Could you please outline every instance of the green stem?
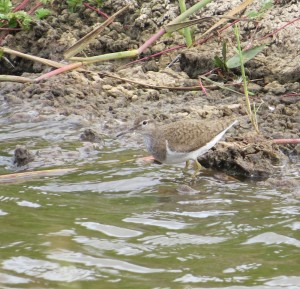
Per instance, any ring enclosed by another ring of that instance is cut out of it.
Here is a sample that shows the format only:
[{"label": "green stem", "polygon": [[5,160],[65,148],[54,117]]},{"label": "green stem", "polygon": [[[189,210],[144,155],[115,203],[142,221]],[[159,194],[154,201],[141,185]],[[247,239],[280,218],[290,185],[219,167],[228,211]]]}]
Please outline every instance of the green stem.
[{"label": "green stem", "polygon": [[172,21],[168,24],[175,24],[179,23],[183,21],[188,17],[199,10],[200,9],[205,6],[210,2],[213,0],[203,0],[198,3],[194,5],[187,10]]},{"label": "green stem", "polygon": [[[183,29],[186,42],[187,47],[191,47],[193,43],[192,38],[191,31],[189,27],[187,27]],[[184,13],[186,10],[186,5],[185,0],[179,0],[179,4],[181,13]]]},{"label": "green stem", "polygon": [[93,63],[101,61],[106,61],[115,59],[119,59],[124,58],[137,56],[138,54],[138,50],[128,50],[130,51],[125,51],[112,53],[108,54],[101,55],[90,57],[71,57],[70,60],[80,62],[89,63]]},{"label": "green stem", "polygon": [[257,123],[256,113],[253,113],[252,108],[251,110],[251,105],[249,97],[246,74],[245,75],[244,59],[241,47],[240,40],[240,36],[239,29],[237,24],[235,24],[234,29],[235,34],[237,42],[237,47],[240,60],[240,64],[242,77],[243,81],[244,92],[246,103],[247,111],[247,115],[248,113],[251,122],[256,132],[259,133],[259,131]]}]

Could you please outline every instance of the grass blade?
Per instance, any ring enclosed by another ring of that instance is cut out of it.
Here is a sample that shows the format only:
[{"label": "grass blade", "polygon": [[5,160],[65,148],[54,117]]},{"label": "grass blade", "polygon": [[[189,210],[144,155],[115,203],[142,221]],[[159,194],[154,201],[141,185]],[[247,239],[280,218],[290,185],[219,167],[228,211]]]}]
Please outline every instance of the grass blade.
[{"label": "grass blade", "polygon": [[[256,46],[251,48],[247,50],[242,52],[243,56],[243,64],[252,59],[266,47],[266,45],[259,45],[261,46]],[[228,68],[230,68],[230,69],[239,67],[241,65],[240,61],[240,57],[239,54],[237,54],[232,57],[226,62]]]}]

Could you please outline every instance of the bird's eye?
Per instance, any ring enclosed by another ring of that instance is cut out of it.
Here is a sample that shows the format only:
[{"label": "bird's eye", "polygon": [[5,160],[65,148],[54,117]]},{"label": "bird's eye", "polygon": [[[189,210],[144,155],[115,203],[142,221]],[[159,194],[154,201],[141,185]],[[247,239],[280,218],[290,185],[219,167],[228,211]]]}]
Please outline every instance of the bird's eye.
[{"label": "bird's eye", "polygon": [[148,124],[148,122],[149,121],[145,120],[142,122],[142,126],[143,124],[144,126]]}]

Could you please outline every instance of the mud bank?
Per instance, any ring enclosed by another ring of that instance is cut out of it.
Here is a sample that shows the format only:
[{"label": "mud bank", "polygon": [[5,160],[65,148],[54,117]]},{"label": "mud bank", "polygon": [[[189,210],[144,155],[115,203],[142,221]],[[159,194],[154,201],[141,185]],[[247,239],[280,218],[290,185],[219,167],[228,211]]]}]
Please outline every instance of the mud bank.
[{"label": "mud bank", "polygon": [[[253,22],[241,24],[241,35],[244,48],[254,36],[268,45],[264,51],[246,64],[247,73],[251,82],[249,88],[253,93],[252,100],[260,108],[257,114],[260,131],[260,136],[254,136],[250,122],[246,119],[245,100],[240,94],[218,88],[208,89],[206,95],[200,88],[182,90],[178,87],[199,87],[198,76],[212,69],[214,56],[221,54],[223,39],[234,44],[234,34],[231,28],[218,37],[213,37],[204,44],[190,49],[181,49],[149,60],[125,67],[130,60],[115,61],[96,64],[52,78],[40,83],[0,83],[1,95],[11,108],[10,122],[39,121],[45,115],[73,115],[84,120],[82,125],[87,128],[93,128],[93,123],[101,124],[99,133],[112,137],[125,126],[132,122],[135,115],[147,115],[159,122],[168,122],[184,118],[216,119],[235,115],[238,119],[242,117],[241,124],[231,130],[227,137],[232,145],[219,145],[200,159],[204,166],[228,171],[234,175],[253,178],[265,178],[276,173],[276,167],[284,165],[291,156],[298,158],[300,150],[299,145],[276,145],[270,140],[280,138],[299,138],[300,78],[300,41],[298,33],[300,22],[296,22],[270,37],[262,38],[300,15],[299,7],[292,1],[278,1],[264,15],[256,27]],[[3,45],[22,52],[58,61],[63,61],[63,52],[92,29],[98,23],[105,20],[88,8],[82,7],[75,13],[70,13],[63,5],[54,8],[54,14],[46,19],[35,24],[29,32],[23,31],[7,36]],[[170,1],[132,1],[131,7],[108,27],[104,31],[89,47],[85,54],[89,56],[137,48],[152,34],[179,14],[177,4]],[[49,67],[17,57],[8,57],[13,66],[2,60],[0,73],[32,77],[49,71]],[[179,44],[184,44],[184,39],[178,32],[163,37],[141,56],[149,55]],[[240,2],[214,1],[196,15],[198,17],[220,15]],[[110,15],[122,8],[124,1],[105,1],[102,10]],[[120,140],[122,146],[130,148],[140,146],[134,137]],[[165,67],[179,54],[181,59],[169,68]],[[24,106],[24,113],[13,113],[13,107]],[[195,29],[196,36],[205,31],[205,27],[198,25]],[[255,5],[248,7],[246,12],[258,9]],[[139,82],[145,85],[135,84],[129,81]],[[32,117],[32,110],[37,113]],[[198,1],[191,1],[190,5]]]}]

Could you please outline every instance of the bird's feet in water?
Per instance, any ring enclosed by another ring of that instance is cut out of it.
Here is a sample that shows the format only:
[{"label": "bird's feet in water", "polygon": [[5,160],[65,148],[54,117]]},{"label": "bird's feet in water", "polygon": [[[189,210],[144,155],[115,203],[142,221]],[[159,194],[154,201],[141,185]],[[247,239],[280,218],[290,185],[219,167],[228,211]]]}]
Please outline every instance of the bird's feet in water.
[{"label": "bird's feet in water", "polygon": [[[192,174],[192,178],[195,178],[202,169],[202,167],[200,163],[199,164],[198,160],[194,160],[194,173]],[[184,172],[188,171],[190,163],[190,162],[191,161],[187,160],[184,168]]]}]

